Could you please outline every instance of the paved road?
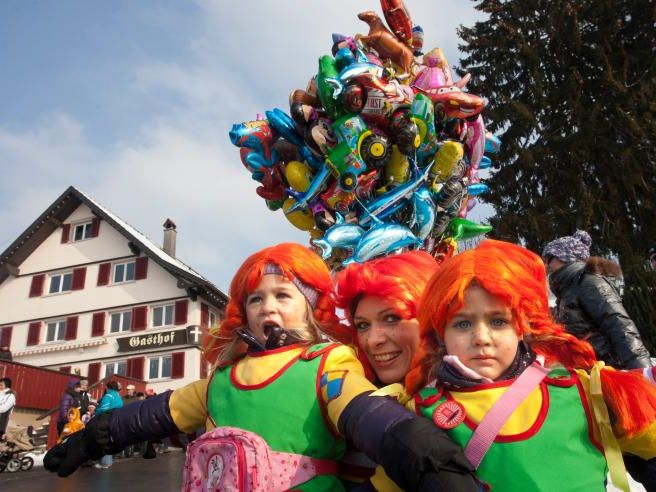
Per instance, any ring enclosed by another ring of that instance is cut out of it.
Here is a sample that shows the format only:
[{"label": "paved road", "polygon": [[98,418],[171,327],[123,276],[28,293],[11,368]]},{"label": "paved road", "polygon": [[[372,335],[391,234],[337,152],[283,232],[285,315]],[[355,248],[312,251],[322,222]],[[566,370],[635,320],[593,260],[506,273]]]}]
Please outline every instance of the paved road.
[{"label": "paved road", "polygon": [[92,468],[82,468],[69,477],[62,479],[46,471],[41,467],[36,467],[27,472],[21,471],[14,473],[0,473],[0,490],[10,492],[121,492],[142,491],[165,492],[179,492],[182,484],[182,471],[184,463],[184,454],[180,451],[173,451],[163,454],[158,454],[157,459],[145,460],[139,457],[127,459],[115,460],[113,466],[107,470],[103,470]]}]

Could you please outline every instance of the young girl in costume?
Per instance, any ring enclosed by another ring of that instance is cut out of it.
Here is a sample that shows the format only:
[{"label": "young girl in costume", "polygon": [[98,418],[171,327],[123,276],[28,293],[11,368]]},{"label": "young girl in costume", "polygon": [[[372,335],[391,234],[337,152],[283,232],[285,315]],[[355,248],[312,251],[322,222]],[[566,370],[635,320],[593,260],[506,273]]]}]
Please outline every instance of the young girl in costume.
[{"label": "young girl in costume", "polygon": [[615,486],[629,490],[620,453],[631,453],[646,459],[656,457],[656,388],[638,373],[616,371],[596,360],[591,345],[569,334],[551,318],[547,298],[544,265],[538,256],[516,245],[491,240],[446,261],[431,280],[422,299],[419,317],[421,340],[412,369],[406,378],[407,392],[415,394],[414,403],[417,412],[433,421],[465,449],[465,453],[477,469],[478,476],[494,490],[604,490],[608,467]]},{"label": "young girl in costume", "polygon": [[336,344],[319,344],[319,328],[330,334],[339,333],[340,327],[335,314],[330,273],[321,259],[305,247],[288,243],[264,249],[250,256],[239,269],[232,282],[226,317],[207,353],[217,357],[217,365],[210,378],[127,406],[104,418],[93,419],[82,433],[50,451],[45,461],[45,467],[64,477],[73,472],[80,462],[101,453],[113,452],[133,442],[156,439],[177,432],[191,432],[204,425],[209,432],[192,443],[187,453],[188,461],[185,470],[185,490],[287,490],[338,491],[344,489],[336,474],[336,462],[344,452],[344,437],[350,438],[373,459],[385,466],[388,473],[407,490],[418,490],[427,486],[444,487],[450,490],[475,490],[475,484],[459,448],[442,432],[404,408],[392,399],[368,396],[376,388],[365,378],[363,368],[350,348]]},{"label": "young girl in costume", "polygon": [[[400,254],[349,265],[336,276],[335,289],[337,306],[344,311],[349,329],[347,343],[353,343],[371,381],[379,387],[396,383],[402,383],[411,366],[412,359],[419,344],[419,323],[417,319],[418,304],[426,284],[438,267],[436,260],[429,254],[423,251],[412,251]],[[399,490],[384,474],[381,468],[356,449],[349,448],[340,463],[340,475],[352,483],[370,483],[378,491]]]}]

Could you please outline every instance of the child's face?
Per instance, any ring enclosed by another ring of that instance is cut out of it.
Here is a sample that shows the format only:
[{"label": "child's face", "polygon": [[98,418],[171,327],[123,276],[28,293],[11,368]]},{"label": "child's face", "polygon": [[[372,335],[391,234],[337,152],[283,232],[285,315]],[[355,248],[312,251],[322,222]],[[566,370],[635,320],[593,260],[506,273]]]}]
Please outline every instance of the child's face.
[{"label": "child's face", "polygon": [[479,286],[473,284],[465,291],[463,307],[447,323],[444,338],[447,353],[458,357],[463,364],[484,377],[495,380],[510,366],[515,357],[520,338],[516,331],[513,323],[511,310],[502,301]]},{"label": "child's face", "polygon": [[75,414],[72,412],[68,414],[68,421],[71,422],[74,420],[75,420]]},{"label": "child's face", "polygon": [[268,274],[263,276],[261,281],[254,291],[247,296],[245,304],[248,326],[252,333],[262,340],[266,340],[269,332],[268,328],[275,326],[290,329],[307,327],[307,303],[305,298],[292,282],[280,275],[274,274]]}]

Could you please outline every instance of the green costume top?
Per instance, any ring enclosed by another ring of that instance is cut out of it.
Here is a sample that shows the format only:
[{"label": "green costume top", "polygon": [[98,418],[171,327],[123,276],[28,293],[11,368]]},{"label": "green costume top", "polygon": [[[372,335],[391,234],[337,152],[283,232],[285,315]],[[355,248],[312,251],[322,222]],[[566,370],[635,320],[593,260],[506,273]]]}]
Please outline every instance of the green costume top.
[{"label": "green costume top", "polygon": [[[236,365],[216,370],[209,384],[207,405],[209,416],[216,425],[236,427],[257,433],[265,440],[272,450],[299,454],[319,459],[336,460],[344,454],[345,442],[334,434],[327,422],[326,410],[322,400],[320,382],[326,357],[334,347],[327,344],[311,346],[291,360],[289,364],[262,383],[251,385],[240,384],[234,376]],[[338,478],[331,475],[320,475],[296,487],[293,490],[312,491],[335,491],[344,490]],[[308,387],[317,389],[313,391],[301,390]],[[266,357],[262,357],[262,364],[266,364]]]},{"label": "green costume top", "polygon": [[[479,466],[477,476],[489,485],[492,491],[558,490],[563,491],[605,491],[605,482],[607,470],[604,455],[591,439],[592,433],[591,422],[586,398],[577,375],[560,368],[552,371],[528,397],[524,408],[520,405],[509,419],[512,428],[524,430],[514,434],[498,435]],[[455,391],[427,388],[421,390],[415,400],[416,409],[419,414],[432,419],[435,411],[443,402],[456,400],[465,408],[465,420],[447,432],[452,439],[465,448],[482,416],[480,408],[475,412],[477,419],[472,419],[472,403],[478,398],[496,400],[514,380],[509,380]]]}]

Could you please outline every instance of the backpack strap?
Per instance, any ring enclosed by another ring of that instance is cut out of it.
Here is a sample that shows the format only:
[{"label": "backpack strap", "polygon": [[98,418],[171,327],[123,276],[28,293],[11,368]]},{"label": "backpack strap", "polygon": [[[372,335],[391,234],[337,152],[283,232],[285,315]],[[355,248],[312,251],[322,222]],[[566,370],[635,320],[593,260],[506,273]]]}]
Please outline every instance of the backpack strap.
[{"label": "backpack strap", "polygon": [[485,415],[477,427],[465,450],[465,455],[475,468],[478,468],[482,460],[502,427],[515,410],[542,381],[547,375],[549,370],[534,362],[518,377]]},{"label": "backpack strap", "polygon": [[316,476],[323,475],[336,475],[338,471],[337,462],[330,460],[325,460],[313,458],[298,454],[272,451],[271,454],[272,467],[273,471],[272,476],[274,483],[275,490],[288,490],[311,479]]}]

